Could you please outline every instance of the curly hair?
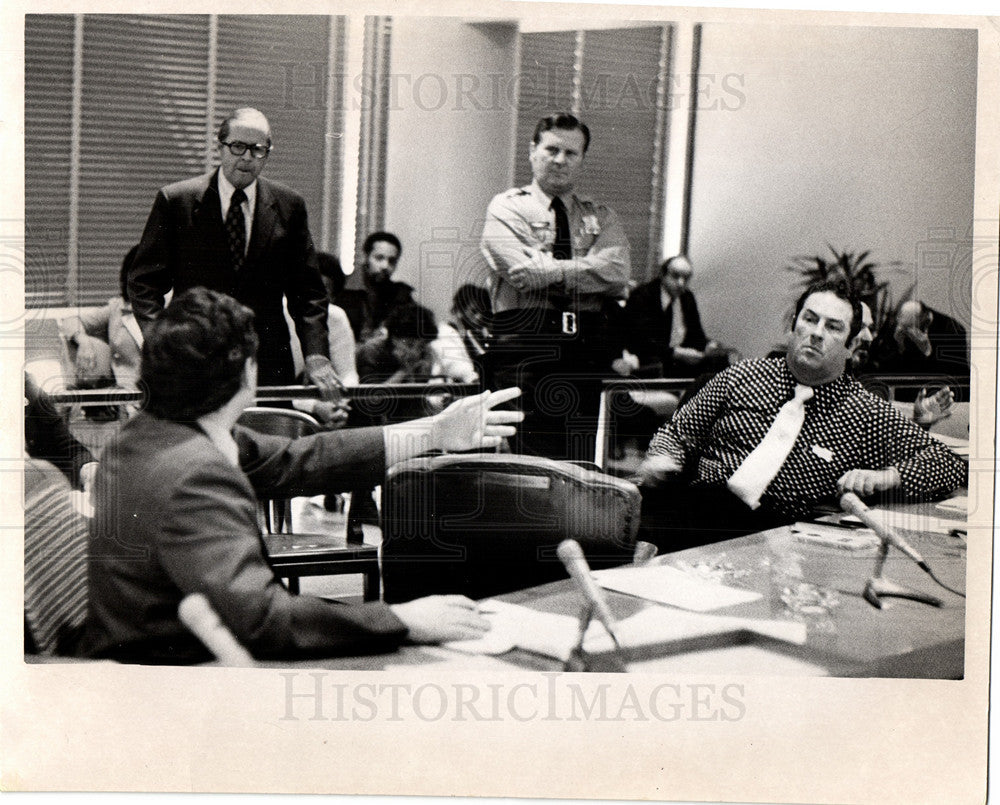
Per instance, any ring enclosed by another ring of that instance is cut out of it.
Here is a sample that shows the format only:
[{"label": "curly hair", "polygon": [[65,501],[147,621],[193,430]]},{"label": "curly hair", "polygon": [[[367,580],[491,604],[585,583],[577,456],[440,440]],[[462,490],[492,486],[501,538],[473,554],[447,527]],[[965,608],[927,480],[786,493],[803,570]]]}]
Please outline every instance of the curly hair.
[{"label": "curly hair", "polygon": [[141,380],[148,393],[147,410],[156,416],[175,421],[192,421],[225,405],[239,391],[246,360],[256,356],[258,338],[254,329],[252,311],[227,295],[197,286],[182,293],[157,317],[144,341],[141,368]]}]

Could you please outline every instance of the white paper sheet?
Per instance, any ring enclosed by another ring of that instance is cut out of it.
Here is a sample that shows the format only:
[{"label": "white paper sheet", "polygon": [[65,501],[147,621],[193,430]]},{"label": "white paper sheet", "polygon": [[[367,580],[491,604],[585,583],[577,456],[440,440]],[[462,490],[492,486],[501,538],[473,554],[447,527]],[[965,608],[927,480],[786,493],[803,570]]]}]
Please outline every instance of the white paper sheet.
[{"label": "white paper sheet", "polygon": [[[624,648],[636,648],[707,636],[746,631],[782,641],[802,645],[806,639],[806,627],[804,623],[787,620],[766,620],[701,614],[655,605],[618,622],[615,629]],[[561,660],[568,657],[578,638],[578,621],[576,617],[535,611],[527,607],[490,600],[480,603],[481,610],[491,623],[491,631],[478,640],[447,643],[444,647],[472,654],[501,654],[516,647]],[[614,646],[603,625],[595,621],[589,625],[584,644],[589,653],[609,652]]]},{"label": "white paper sheet", "polygon": [[761,594],[753,591],[734,588],[704,580],[665,565],[615,568],[593,572],[593,576],[602,587],[649,600],[699,612],[705,612],[761,599]]}]

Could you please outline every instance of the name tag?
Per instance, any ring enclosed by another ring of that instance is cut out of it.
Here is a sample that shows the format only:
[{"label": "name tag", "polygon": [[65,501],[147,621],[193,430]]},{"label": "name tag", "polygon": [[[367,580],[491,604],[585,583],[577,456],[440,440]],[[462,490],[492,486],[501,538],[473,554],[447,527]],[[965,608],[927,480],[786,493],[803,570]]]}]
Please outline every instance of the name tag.
[{"label": "name tag", "polygon": [[817,456],[828,463],[832,463],[833,459],[833,454],[831,450],[815,443],[812,447],[812,452]]}]

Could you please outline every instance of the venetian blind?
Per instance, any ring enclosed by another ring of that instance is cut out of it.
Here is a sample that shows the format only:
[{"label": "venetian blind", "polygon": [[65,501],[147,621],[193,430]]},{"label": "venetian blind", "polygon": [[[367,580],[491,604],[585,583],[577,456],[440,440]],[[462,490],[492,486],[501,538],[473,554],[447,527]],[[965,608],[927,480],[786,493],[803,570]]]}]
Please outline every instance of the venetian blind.
[{"label": "venetian blind", "polygon": [[70,15],[43,15],[27,14],[25,18],[25,298],[28,308],[62,304],[65,296],[70,201],[72,85],[74,18]]},{"label": "venetian blind", "polygon": [[88,15],[84,16],[80,161],[78,301],[82,304],[101,304],[118,293],[120,265],[125,254],[139,239],[157,189],[164,184],[202,172],[206,145],[204,116],[207,101],[209,28],[207,16]]},{"label": "venetian blind", "polygon": [[327,78],[329,67],[330,17],[324,16],[220,15],[218,19],[218,62],[216,92],[216,125],[235,108],[251,105],[263,112],[270,122],[274,149],[269,158],[264,176],[292,187],[305,198],[314,240],[318,240],[323,193],[323,166],[327,113]]},{"label": "venetian blind", "polygon": [[633,278],[639,282],[652,275],[652,266],[660,257],[649,245],[657,240],[662,210],[660,179],[664,167],[657,164],[657,144],[663,142],[662,115],[658,114],[659,90],[664,77],[660,56],[668,29],[656,27],[585,31],[583,37],[581,69],[575,67],[577,32],[524,33],[521,45],[521,83],[518,108],[518,151],[516,155],[517,184],[531,182],[530,166],[520,144],[529,142],[538,118],[556,111],[573,110],[590,127],[592,138],[579,189],[615,209],[622,220],[631,248]]}]

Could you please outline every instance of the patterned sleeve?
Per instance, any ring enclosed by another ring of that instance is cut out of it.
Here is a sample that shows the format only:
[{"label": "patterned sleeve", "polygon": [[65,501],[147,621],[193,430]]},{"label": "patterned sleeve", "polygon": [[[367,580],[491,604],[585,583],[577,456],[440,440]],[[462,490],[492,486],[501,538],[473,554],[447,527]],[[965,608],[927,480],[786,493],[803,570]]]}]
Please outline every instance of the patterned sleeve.
[{"label": "patterned sleeve", "polygon": [[873,433],[885,434],[881,442],[883,467],[893,466],[898,470],[901,480],[901,491],[906,499],[922,500],[939,498],[968,483],[968,465],[958,456],[914,423],[885,403],[879,405],[875,419]]},{"label": "patterned sleeve", "polygon": [[712,378],[699,392],[677,410],[671,420],[661,427],[654,435],[647,451],[648,455],[669,454],[687,469],[697,458],[702,446],[709,437],[725,401],[733,370],[728,369]]}]

